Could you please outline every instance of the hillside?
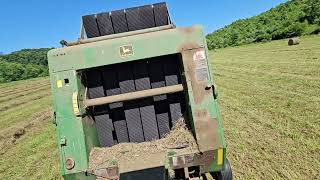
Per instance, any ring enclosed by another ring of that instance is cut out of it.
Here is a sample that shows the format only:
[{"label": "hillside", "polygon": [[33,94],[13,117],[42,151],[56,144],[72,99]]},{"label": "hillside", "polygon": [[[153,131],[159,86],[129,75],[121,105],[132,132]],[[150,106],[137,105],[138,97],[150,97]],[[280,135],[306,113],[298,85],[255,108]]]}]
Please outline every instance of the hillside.
[{"label": "hillside", "polygon": [[48,78],[36,78],[38,79],[33,79],[0,84],[0,175],[1,179],[31,179],[59,179],[58,168],[58,151],[56,143],[55,130],[53,123],[51,123],[51,99],[50,86]]},{"label": "hillside", "polygon": [[11,54],[0,55],[0,59],[1,58],[6,61],[10,62],[14,62],[21,63],[29,64],[29,63],[38,65],[47,66],[47,53],[51,48],[41,48],[39,49],[24,49],[10,53]]},{"label": "hillside", "polygon": [[27,79],[32,78],[47,76],[48,75],[47,58],[47,52],[51,49],[47,48],[44,48],[40,49],[25,49],[8,54],[4,55],[0,55],[0,83]]},{"label": "hillside", "polygon": [[[209,52],[211,56],[210,63],[215,71],[214,76],[219,92],[220,103],[228,149],[228,155],[233,167],[235,179],[313,179],[318,173],[320,154],[320,126],[318,122],[320,109],[320,36],[302,37],[300,46],[288,47],[286,40],[274,41],[269,43],[255,44],[231,48],[221,49]],[[4,179],[20,179],[25,176],[31,179],[59,179],[59,163],[55,132],[55,127],[51,122],[51,100],[49,82],[48,78],[38,78],[29,80],[0,84],[0,176]],[[25,133],[19,133],[22,128]]]},{"label": "hillside", "polygon": [[207,35],[207,40],[209,49],[213,49],[231,46],[235,46],[257,42],[266,42],[266,41],[282,39],[297,36],[320,33],[320,0],[291,0],[267,11],[259,15],[246,19],[238,20],[227,26],[212,33]]},{"label": "hillside", "polygon": [[24,64],[25,63],[7,62],[5,61],[0,59],[0,83],[15,81],[20,80],[28,79],[38,77],[43,77],[48,75],[48,68],[45,66],[38,65],[30,63]]}]

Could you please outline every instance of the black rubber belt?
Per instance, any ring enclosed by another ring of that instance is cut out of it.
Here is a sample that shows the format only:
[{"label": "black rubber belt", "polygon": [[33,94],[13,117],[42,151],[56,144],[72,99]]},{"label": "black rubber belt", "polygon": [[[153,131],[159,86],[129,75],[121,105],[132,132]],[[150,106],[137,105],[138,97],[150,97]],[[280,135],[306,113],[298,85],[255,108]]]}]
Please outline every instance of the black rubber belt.
[{"label": "black rubber belt", "polygon": [[[153,98],[154,100],[156,117],[158,126],[159,134],[161,138],[165,136],[169,131],[170,124],[169,123],[169,110],[167,102],[167,95],[161,95],[159,96],[154,96]],[[152,88],[164,87],[165,85],[165,79],[163,71],[163,59],[159,58],[159,59],[152,60],[149,65],[149,74]]]},{"label": "black rubber belt", "polygon": [[[153,103],[153,99],[151,98],[144,98],[146,99],[141,99],[139,102],[140,106],[139,111],[140,109],[140,114],[143,127],[143,130],[145,141],[149,141],[157,139],[159,139],[159,136],[157,124],[155,110]],[[143,61],[141,62],[136,62],[133,67],[133,70],[136,88],[137,91],[151,89],[150,80],[148,76],[148,70],[147,61]]]},{"label": "black rubber belt", "polygon": [[[167,59],[164,62],[164,70],[165,76],[166,86],[170,86],[179,84],[181,81],[179,69],[179,63],[178,59],[179,57],[174,55],[166,56]],[[181,118],[182,114],[181,103],[181,98],[185,99],[181,97],[181,93],[175,93],[173,94],[169,94],[168,97],[168,101],[170,112],[171,121],[173,126],[175,125],[177,121]]]},{"label": "black rubber belt", "polygon": [[151,5],[145,5],[147,6],[143,6],[131,8],[126,9],[126,15],[128,26],[129,31],[131,31],[149,28],[155,27],[155,23],[154,18],[153,9]]},{"label": "black rubber belt", "polygon": [[124,110],[121,108],[116,108],[118,109],[113,109],[111,112],[111,118],[112,118],[115,130],[115,132],[118,143],[129,142],[128,134],[127,125],[124,115]]},{"label": "black rubber belt", "polygon": [[128,30],[131,31],[140,30],[141,28],[141,23],[139,15],[139,7],[134,7],[136,8],[130,8],[126,9],[126,18],[128,25]]},{"label": "black rubber belt", "polygon": [[100,35],[99,29],[98,26],[95,15],[87,15],[82,17],[83,25],[84,27],[88,38],[99,37]]},{"label": "black rubber belt", "polygon": [[117,33],[127,32],[128,30],[127,22],[126,20],[126,16],[124,10],[118,10],[116,11],[112,11],[111,13],[111,17],[113,25],[114,32]]},{"label": "black rubber belt", "polygon": [[[143,131],[140,116],[139,105],[138,101],[130,101],[128,102],[124,102],[124,110],[129,136],[130,142],[143,142],[144,140]],[[132,64],[130,63],[126,63],[128,64],[121,64],[121,65],[118,72],[119,84],[121,92],[121,94],[125,93],[134,92],[135,90],[135,86],[133,76],[132,67],[131,69]]]},{"label": "black rubber belt", "polygon": [[85,29],[88,38],[89,38],[125,32],[161,26],[167,25],[171,23],[166,3],[158,3],[153,5],[148,5],[137,7],[119,10],[115,11],[102,13],[95,15],[87,15],[82,17],[83,21],[83,25]]},{"label": "black rubber belt", "polygon": [[[111,96],[121,94],[121,91],[119,85],[119,81],[117,77],[117,71],[119,70],[119,66],[115,65],[111,66],[113,67],[104,68],[103,71],[103,78],[105,93],[107,96]],[[112,109],[123,107],[123,103],[121,102],[116,102],[118,103],[113,103],[109,104],[109,108]]]},{"label": "black rubber belt", "polygon": [[94,117],[95,119],[98,136],[100,143],[101,147],[110,147],[114,145],[113,132],[114,129],[113,128],[112,120],[110,119],[109,114],[103,114],[101,115],[95,115]]},{"label": "black rubber belt", "polygon": [[156,117],[157,119],[158,126],[160,137],[161,138],[165,137],[165,135],[169,133],[170,129],[169,116],[169,111],[168,104],[166,100],[162,101],[155,102]]},{"label": "black rubber belt", "polygon": [[102,36],[107,35],[114,34],[113,26],[112,23],[111,18],[109,14],[110,13],[101,13],[97,14],[97,21],[101,37]]},{"label": "black rubber belt", "polygon": [[[149,68],[148,66],[149,72],[149,74],[151,82],[151,86],[153,89],[156,88],[165,87],[165,80],[163,72],[163,68],[162,63],[164,62],[158,61],[162,59],[158,59],[156,60],[152,60],[149,64]],[[159,96],[154,96],[154,101],[159,101],[167,99],[167,95],[157,95]]]},{"label": "black rubber belt", "polygon": [[166,3],[158,3],[153,5],[154,7],[154,12],[155,22],[157,27],[160,26],[168,25],[169,23],[169,16],[167,7]]},{"label": "black rubber belt", "polygon": [[[93,114],[96,124],[97,131],[98,135],[98,138],[102,147],[108,147],[113,145],[113,137],[112,133],[113,129],[112,120],[109,118],[108,109],[106,105],[102,106],[93,107]],[[104,97],[104,91],[101,72],[95,69],[86,73],[87,80],[88,94],[88,95],[90,99]]]},{"label": "black rubber belt", "polygon": [[151,5],[147,5],[145,6],[141,6],[140,8],[139,15],[141,23],[141,29],[145,29],[154,27],[156,26],[155,22],[153,9]]}]

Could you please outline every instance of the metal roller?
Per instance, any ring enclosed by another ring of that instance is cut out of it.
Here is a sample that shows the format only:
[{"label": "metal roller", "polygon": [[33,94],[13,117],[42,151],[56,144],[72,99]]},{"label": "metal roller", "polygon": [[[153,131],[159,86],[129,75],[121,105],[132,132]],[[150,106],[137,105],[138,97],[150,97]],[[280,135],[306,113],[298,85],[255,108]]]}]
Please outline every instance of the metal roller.
[{"label": "metal roller", "polygon": [[118,102],[128,101],[138,99],[149,97],[166,94],[174,93],[183,91],[184,89],[182,84],[180,84],[178,85],[170,86],[152,89],[127,93],[111,96],[104,97],[100,98],[92,99],[85,99],[84,102],[85,107],[95,106],[100,105],[113,103]]}]

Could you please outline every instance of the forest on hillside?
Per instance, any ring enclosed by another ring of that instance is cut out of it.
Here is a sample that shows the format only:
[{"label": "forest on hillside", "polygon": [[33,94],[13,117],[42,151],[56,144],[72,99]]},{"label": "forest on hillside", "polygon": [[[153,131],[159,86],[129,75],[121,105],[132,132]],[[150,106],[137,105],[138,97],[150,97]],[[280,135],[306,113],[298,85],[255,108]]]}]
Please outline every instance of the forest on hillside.
[{"label": "forest on hillside", "polygon": [[258,42],[263,42],[287,38],[304,35],[315,34],[320,33],[320,0],[291,0],[267,11],[259,15],[246,19],[238,20],[212,33],[207,35],[207,41],[209,49],[223,48],[230,46],[235,46]]},{"label": "forest on hillside", "polygon": [[0,83],[27,79],[32,78],[47,76],[48,75],[47,58],[47,53],[51,48],[42,48],[40,49],[25,49],[8,54],[4,54],[0,55]]},{"label": "forest on hillside", "polygon": [[[281,39],[290,37],[320,33],[320,0],[291,0],[267,11],[259,15],[246,19],[238,20],[212,33],[207,35],[207,40],[209,49],[223,48],[230,46],[235,46],[252,43]],[[0,53],[0,83],[26,79],[31,78],[46,76],[48,75],[47,58],[47,52],[52,48],[43,48],[39,49],[25,49],[7,54]]]}]

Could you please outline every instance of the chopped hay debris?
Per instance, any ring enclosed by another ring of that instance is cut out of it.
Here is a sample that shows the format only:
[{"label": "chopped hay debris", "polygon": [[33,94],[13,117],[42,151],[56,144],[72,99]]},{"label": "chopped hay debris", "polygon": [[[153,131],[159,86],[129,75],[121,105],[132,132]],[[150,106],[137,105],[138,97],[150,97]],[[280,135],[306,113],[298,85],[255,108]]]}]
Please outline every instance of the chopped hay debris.
[{"label": "chopped hay debris", "polygon": [[182,117],[176,124],[170,132],[170,133],[165,136],[165,138],[153,141],[140,143],[122,143],[115,145],[111,147],[103,148],[93,148],[90,154],[90,160],[89,164],[90,168],[97,168],[102,167],[108,165],[112,162],[116,161],[119,167],[127,165],[124,164],[138,160],[144,159],[148,162],[148,157],[153,154],[165,155],[166,151],[170,149],[179,149],[179,152],[184,153],[198,151],[198,147],[194,137],[190,131],[187,127]]}]

